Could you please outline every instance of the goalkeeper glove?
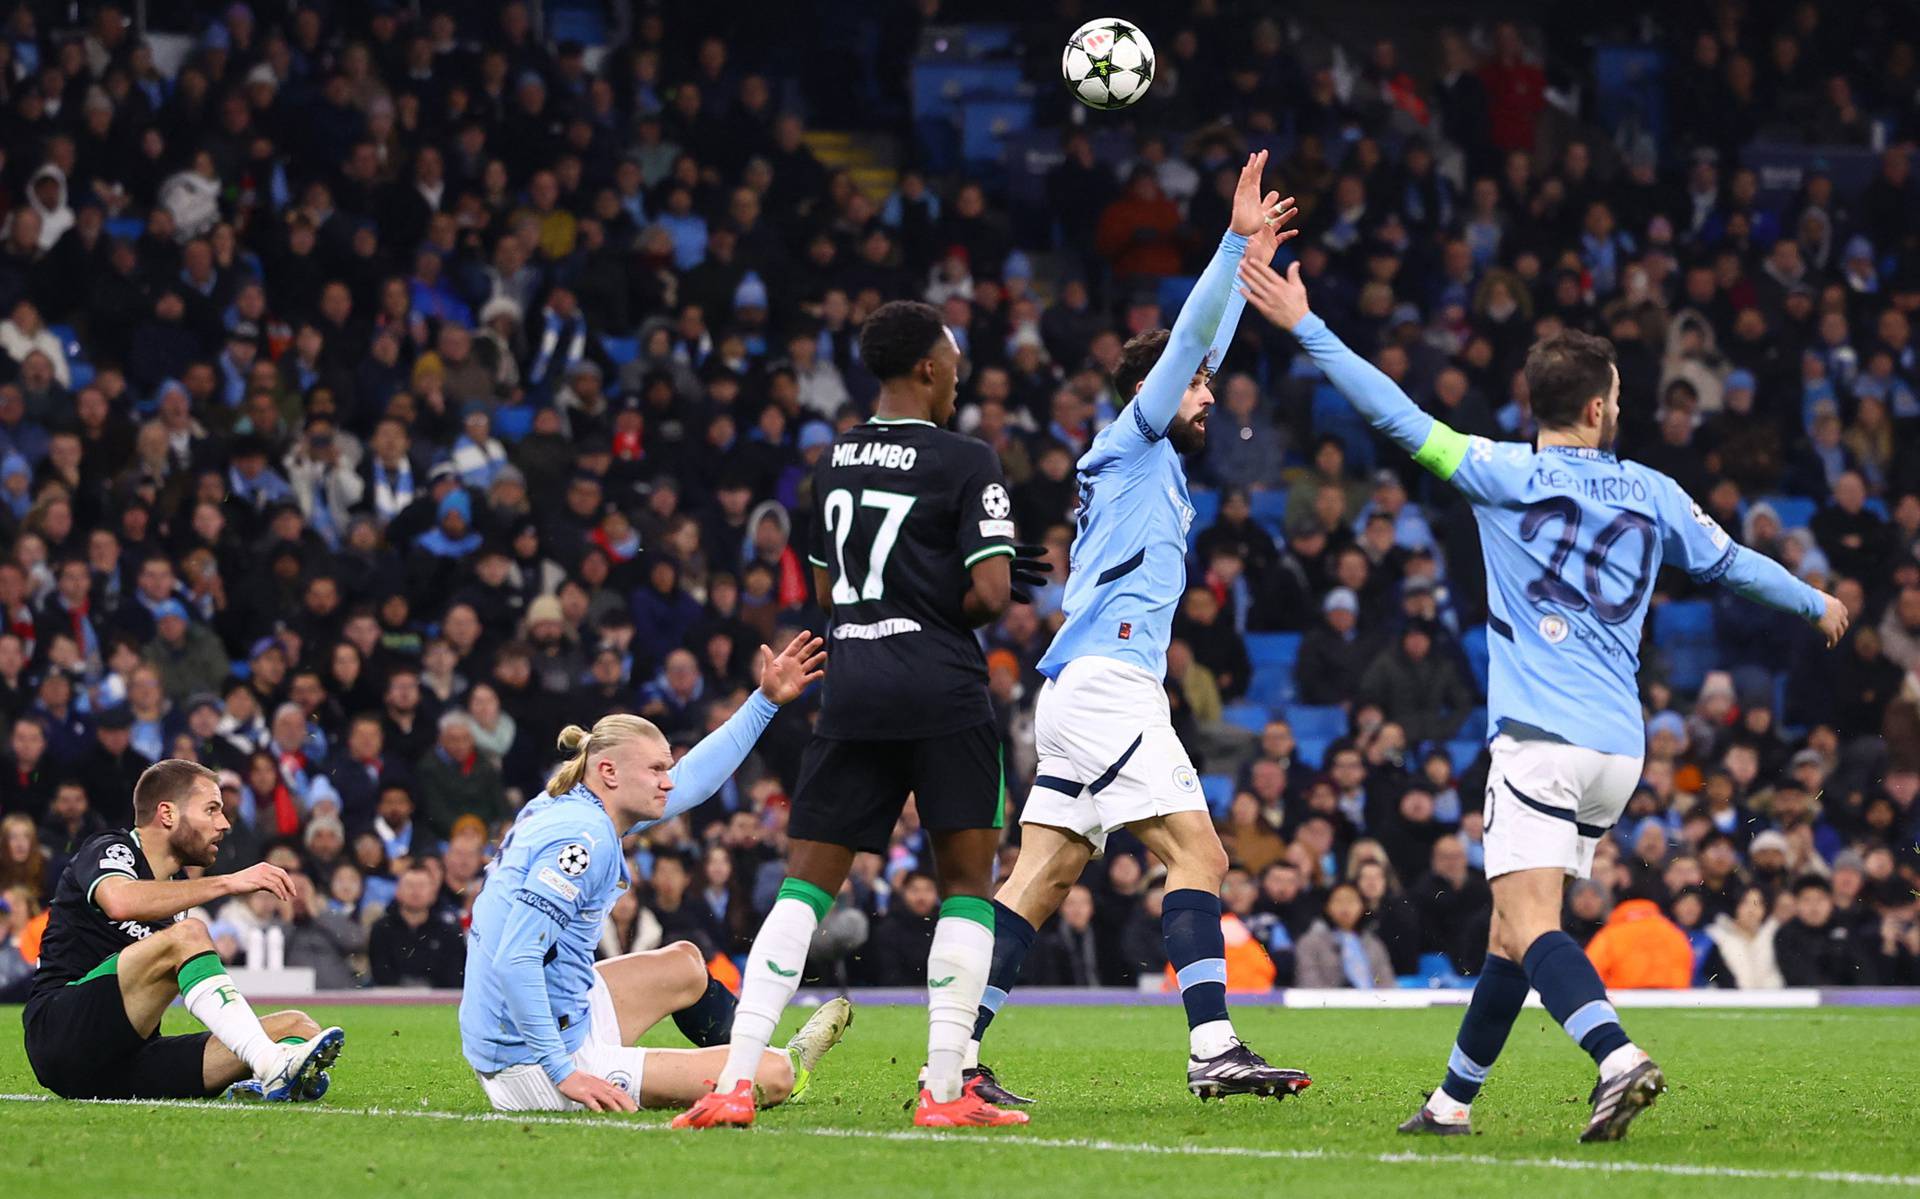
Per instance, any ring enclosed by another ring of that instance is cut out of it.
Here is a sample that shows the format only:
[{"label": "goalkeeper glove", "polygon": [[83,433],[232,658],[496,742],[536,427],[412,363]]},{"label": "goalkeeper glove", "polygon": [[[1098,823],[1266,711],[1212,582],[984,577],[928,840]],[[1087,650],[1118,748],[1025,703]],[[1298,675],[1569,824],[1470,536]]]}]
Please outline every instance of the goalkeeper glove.
[{"label": "goalkeeper glove", "polygon": [[1052,566],[1046,559],[1047,547],[1036,545],[1015,545],[1011,568],[1011,596],[1017,603],[1032,604],[1033,592],[1048,585]]}]

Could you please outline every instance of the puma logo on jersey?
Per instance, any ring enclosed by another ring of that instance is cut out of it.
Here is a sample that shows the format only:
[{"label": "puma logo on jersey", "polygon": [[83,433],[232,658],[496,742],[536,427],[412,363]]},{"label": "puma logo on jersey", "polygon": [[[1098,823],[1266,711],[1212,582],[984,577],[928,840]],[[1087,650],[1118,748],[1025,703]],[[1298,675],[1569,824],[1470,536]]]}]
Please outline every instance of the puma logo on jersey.
[{"label": "puma logo on jersey", "polygon": [[834,444],[831,464],[834,468],[872,465],[889,469],[912,470],[917,458],[917,448],[897,443],[870,441]]}]

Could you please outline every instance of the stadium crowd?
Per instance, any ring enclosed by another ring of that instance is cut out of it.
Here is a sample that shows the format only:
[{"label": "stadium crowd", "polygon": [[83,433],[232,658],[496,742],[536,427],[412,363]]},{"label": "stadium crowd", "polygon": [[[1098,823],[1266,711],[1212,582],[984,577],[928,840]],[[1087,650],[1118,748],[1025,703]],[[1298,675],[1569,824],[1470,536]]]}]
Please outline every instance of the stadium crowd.
[{"label": "stadium crowd", "polygon": [[[1847,601],[1856,630],[1830,655],[1797,623],[1663,574],[1656,604],[1712,602],[1710,667],[1692,679],[1652,637],[1643,648],[1649,750],[1642,787],[1566,911],[1611,986],[1920,984],[1920,452],[1920,185],[1911,179],[1920,97],[1912,15],[1894,4],[1669,6],[1649,28],[1669,55],[1666,136],[1617,139],[1577,102],[1585,63],[1551,57],[1510,24],[1446,34],[1418,77],[1387,38],[1342,60],[1224,2],[1157,5],[1158,81],[1136,110],[1064,125],[1037,226],[981,181],[906,170],[883,199],[815,157],[793,85],[693,5],[639,6],[628,38],[591,69],[579,43],[545,44],[518,0],[499,8],[235,5],[208,14],[183,65],[168,74],[113,2],[62,28],[37,4],[13,3],[0,43],[0,878],[0,995],[22,988],[51,880],[89,832],[128,821],[132,780],[160,756],[217,766],[232,823],[217,869],[272,859],[296,874],[296,902],[255,894],[209,915],[224,956],[315,967],[321,986],[460,983],[463,924],[502,826],[547,777],[558,727],[631,709],[689,746],[746,699],[756,647],[820,621],[806,569],[809,467],[876,393],[856,351],[861,319],[884,299],[919,295],[942,307],[968,359],[959,427],[999,450],[1021,529],[1067,571],[1077,455],[1122,402],[1107,380],[1126,336],[1166,323],[1164,280],[1192,273],[1221,225],[1243,149],[1267,146],[1302,213],[1297,251],[1319,312],[1420,402],[1466,433],[1530,436],[1520,362],[1534,337],[1571,326],[1612,337],[1623,374],[1622,452],[1671,473],[1732,534]],[[1481,739],[1485,582],[1467,509],[1323,401],[1290,340],[1247,322],[1224,365],[1206,454],[1190,466],[1201,517],[1168,673],[1178,728],[1217,789],[1233,986],[1367,986],[1474,974],[1492,904],[1480,864]],[[702,807],[631,846],[636,884],[608,914],[608,952],[692,939],[717,961],[745,949],[781,878],[786,798],[809,727],[805,701],[783,708],[749,765]],[[938,901],[910,815],[885,859],[863,856],[817,940],[815,969],[838,983],[921,983]],[[1119,836],[1035,947],[1027,982],[1126,985],[1162,972],[1155,865]],[[1035,664],[1060,616],[1058,584],[982,633],[1017,805],[1031,776]],[[1788,203],[1766,204],[1742,149],[1753,136],[1860,146],[1889,133],[1877,176],[1855,191],[1814,170]],[[1276,680],[1248,646],[1297,633],[1293,664]],[[1125,161],[1095,154],[1094,121],[1133,131]],[[1330,736],[1296,734],[1294,709],[1341,709]],[[1050,14],[1022,31],[1041,63],[1060,36]]]}]

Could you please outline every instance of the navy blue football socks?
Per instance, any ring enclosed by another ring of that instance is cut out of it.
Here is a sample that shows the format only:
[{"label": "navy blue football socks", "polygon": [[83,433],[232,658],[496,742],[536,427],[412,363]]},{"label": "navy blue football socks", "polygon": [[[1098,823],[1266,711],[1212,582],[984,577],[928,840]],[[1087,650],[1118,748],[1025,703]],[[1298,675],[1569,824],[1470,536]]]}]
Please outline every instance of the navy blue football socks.
[{"label": "navy blue football socks", "polygon": [[1526,951],[1523,962],[1529,985],[1538,992],[1549,1013],[1597,1064],[1603,1061],[1610,1053],[1631,1043],[1593,965],[1577,942],[1562,930],[1542,934]]},{"label": "navy blue football socks", "polygon": [[1175,971],[1190,1029],[1212,1021],[1227,1021],[1225,947],[1221,922],[1222,906],[1218,895],[1193,888],[1166,891],[1163,901],[1162,932],[1167,959]]},{"label": "navy blue football socks", "polygon": [[994,944],[988,979],[977,1013],[972,1035],[973,1041],[981,1041],[987,1029],[1018,979],[1019,974],[1036,935],[1034,927],[1020,915],[996,900],[992,903],[994,919]]},{"label": "navy blue football socks", "polygon": [[692,1004],[672,1014],[673,1021],[684,1036],[696,1046],[705,1047],[728,1044],[731,1039],[737,1000],[723,984],[710,976],[705,993]]},{"label": "navy blue football socks", "polygon": [[1523,1007],[1530,988],[1526,971],[1505,957],[1489,954],[1477,981],[1448,1062],[1442,1091],[1465,1106],[1474,1102]]}]

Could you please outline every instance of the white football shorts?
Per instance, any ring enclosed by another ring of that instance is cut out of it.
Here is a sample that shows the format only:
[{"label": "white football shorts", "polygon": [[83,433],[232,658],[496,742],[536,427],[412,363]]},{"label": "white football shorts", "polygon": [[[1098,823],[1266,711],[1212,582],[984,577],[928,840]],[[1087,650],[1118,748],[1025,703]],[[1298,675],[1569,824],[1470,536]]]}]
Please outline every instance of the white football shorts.
[{"label": "white football shorts", "polygon": [[1106,657],[1078,657],[1044,685],[1037,702],[1035,732],[1038,765],[1035,781],[1020,820],[1062,829],[1092,842],[1096,856],[1103,852],[1108,833],[1130,823],[1182,811],[1205,811],[1208,806],[1187,752],[1172,729],[1168,699],[1162,680],[1136,666]]},{"label": "white football shorts", "polygon": [[[571,1057],[576,1067],[626,1091],[638,1106],[641,1102],[646,1049],[623,1045],[611,992],[597,969],[589,995],[590,1012],[587,1038]],[[474,1072],[495,1111],[511,1112],[584,1110],[584,1105],[562,1095],[540,1064],[534,1063],[511,1066],[491,1073]]]},{"label": "white football shorts", "polygon": [[1618,822],[1641,778],[1642,757],[1607,753],[1557,742],[1518,740],[1502,733],[1491,743],[1487,795],[1483,812],[1485,871],[1489,879],[1524,869],[1557,867],[1573,878],[1589,878],[1598,841]]}]

